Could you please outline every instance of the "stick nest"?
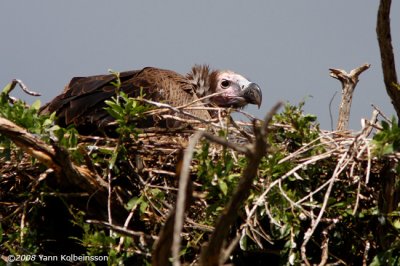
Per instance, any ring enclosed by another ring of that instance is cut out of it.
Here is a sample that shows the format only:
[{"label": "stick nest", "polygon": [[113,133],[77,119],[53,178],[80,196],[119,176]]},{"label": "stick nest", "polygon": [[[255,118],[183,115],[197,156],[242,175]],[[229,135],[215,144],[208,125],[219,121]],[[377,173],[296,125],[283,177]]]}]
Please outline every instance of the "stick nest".
[{"label": "stick nest", "polygon": [[[256,137],[253,128],[260,127],[261,121],[235,122],[221,115],[209,124],[187,122],[186,126],[177,129],[153,128],[142,129],[137,136],[123,139],[94,136],[79,136],[78,146],[68,149],[61,147],[55,142],[36,142],[34,147],[26,139],[41,140],[22,128],[2,120],[0,134],[12,140],[10,152],[6,155],[7,147],[3,147],[3,155],[0,159],[0,209],[3,232],[8,235],[19,227],[19,235],[5,239],[18,250],[31,240],[38,253],[57,253],[57,243],[66,237],[71,245],[68,249],[84,252],[95,247],[103,253],[110,249],[128,254],[124,259],[137,262],[150,259],[155,244],[176,202],[183,152],[195,131],[208,132],[197,144],[190,168],[190,178],[193,183],[193,199],[189,200],[181,236],[186,250],[180,260],[190,263],[198,262],[202,246],[216,229],[215,224],[222,210],[234,193],[244,166],[250,159],[249,154]],[[371,140],[368,136],[376,125],[369,123],[359,132],[332,132],[320,130],[317,124],[311,122],[302,127],[281,117],[274,119],[268,128],[268,153],[261,161],[249,197],[243,204],[226,240],[227,243],[239,243],[238,247],[225,247],[232,261],[241,264],[250,253],[264,258],[289,257],[293,254],[304,261],[317,262],[326,261],[344,264],[361,258],[368,260],[383,247],[377,232],[378,219],[376,213],[383,191],[389,189],[390,184],[382,181],[383,176],[397,165],[399,156],[395,153],[380,159],[373,155]],[[82,239],[95,229],[118,240],[102,249],[99,243],[86,240],[80,246],[70,236]],[[56,232],[63,229],[53,223],[65,224],[64,233]],[[34,239],[24,228],[37,232]],[[354,248],[349,250],[347,241],[354,241]],[[385,207],[387,212],[396,209],[389,204]],[[3,246],[2,253],[7,254],[7,249]],[[54,225],[54,230],[47,228],[50,224]],[[302,113],[296,120],[306,117]],[[127,237],[134,240],[126,243]]]}]

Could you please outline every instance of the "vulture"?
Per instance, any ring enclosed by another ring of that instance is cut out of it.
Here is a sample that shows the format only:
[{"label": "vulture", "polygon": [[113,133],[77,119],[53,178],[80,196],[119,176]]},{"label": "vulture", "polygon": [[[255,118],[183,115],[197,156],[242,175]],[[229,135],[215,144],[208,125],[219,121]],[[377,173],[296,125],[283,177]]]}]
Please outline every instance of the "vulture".
[{"label": "vulture", "polygon": [[[200,102],[201,106],[210,106],[242,108],[248,104],[256,104],[259,108],[262,100],[262,93],[260,87],[239,74],[229,70],[212,70],[206,65],[195,65],[188,74],[182,75],[170,70],[151,67],[146,67],[140,70],[127,71],[119,73],[120,85],[119,90],[124,92],[130,97],[139,97],[141,92],[146,99],[171,105],[176,107],[188,104],[198,99],[213,94],[217,94],[207,98]],[[118,77],[114,74],[108,74],[84,77],[76,77],[71,80],[62,93],[41,108],[40,113],[45,114],[56,113],[57,123],[64,127],[73,124],[81,134],[104,133],[106,128],[114,120],[105,109],[106,105],[104,101],[110,99],[116,95],[117,89],[115,85]],[[205,109],[195,109],[186,111],[195,116],[207,120],[211,119],[215,114]],[[151,118],[139,125],[154,123],[155,119]]]}]

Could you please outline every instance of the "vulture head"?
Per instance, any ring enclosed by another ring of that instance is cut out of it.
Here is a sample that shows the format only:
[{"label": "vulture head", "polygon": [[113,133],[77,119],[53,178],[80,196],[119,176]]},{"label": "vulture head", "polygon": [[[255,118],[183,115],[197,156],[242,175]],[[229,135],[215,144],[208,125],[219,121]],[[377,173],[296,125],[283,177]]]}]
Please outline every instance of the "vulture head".
[{"label": "vulture head", "polygon": [[230,70],[220,70],[210,71],[209,66],[201,66],[195,65],[190,73],[186,76],[195,86],[195,92],[199,98],[216,93],[216,95],[210,98],[210,102],[220,107],[225,107],[242,108],[248,104],[254,104],[260,107],[262,100],[262,93],[260,87],[243,76]]}]

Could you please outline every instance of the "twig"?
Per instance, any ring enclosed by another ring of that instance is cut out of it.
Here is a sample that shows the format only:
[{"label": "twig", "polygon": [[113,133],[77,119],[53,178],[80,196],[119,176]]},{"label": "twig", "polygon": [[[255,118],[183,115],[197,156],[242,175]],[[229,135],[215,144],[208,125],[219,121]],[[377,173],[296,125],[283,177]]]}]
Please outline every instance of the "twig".
[{"label": "twig", "polygon": [[234,143],[230,142],[225,139],[214,135],[207,132],[203,132],[203,136],[209,140],[216,143],[232,149],[240,153],[242,153],[246,155],[250,155],[252,151],[246,146],[241,146]]},{"label": "twig", "polygon": [[[111,176],[111,172],[112,171],[108,170],[107,177],[107,183],[108,181],[107,188],[107,193],[108,191],[107,200],[107,204],[108,222],[109,224],[113,224],[112,215],[111,205],[112,199],[112,195]],[[112,231],[111,229],[109,233],[111,237],[112,235]]]},{"label": "twig", "polygon": [[13,79],[8,85],[4,91],[8,96],[11,92],[16,86],[16,85],[20,85],[19,86],[23,91],[29,95],[34,96],[41,96],[41,94],[33,91],[30,91],[26,85],[21,81],[23,80],[17,79]]},{"label": "twig", "polygon": [[355,205],[353,209],[352,215],[355,215],[356,214],[359,203],[359,202],[361,195],[361,185],[362,181],[360,177],[358,181],[357,193],[356,197],[356,201]]},{"label": "twig", "polygon": [[190,164],[192,159],[193,153],[195,146],[204,133],[200,131],[193,135],[193,136],[189,142],[189,144],[184,153],[179,182],[179,187],[176,206],[175,216],[175,220],[173,232],[172,251],[172,264],[175,266],[180,266],[179,253],[180,252],[181,232],[183,227],[184,215],[185,210],[187,207],[187,198],[188,190],[190,175]]},{"label": "twig", "polygon": [[26,231],[25,228],[27,221],[26,223],[27,206],[27,204],[29,203],[25,202],[23,204],[23,209],[21,217],[20,226],[20,240],[21,244],[24,244],[25,242],[25,235]]},{"label": "twig", "polygon": [[376,105],[372,104],[371,105],[379,114],[380,115],[388,122],[390,123],[391,121],[391,119],[386,116]]},{"label": "twig", "polygon": [[369,182],[371,171],[371,164],[372,158],[371,149],[370,145],[367,145],[367,157],[368,155],[367,165],[365,181],[366,186]]},{"label": "twig", "polygon": [[[240,127],[238,125],[232,118],[230,115],[230,122],[244,137],[250,142],[254,141],[253,140],[251,135],[246,132]],[[254,119],[253,120],[254,122]]]},{"label": "twig", "polygon": [[371,119],[369,121],[367,120],[363,120],[364,122],[363,129],[362,129],[364,137],[368,137],[370,133],[371,133],[373,129],[373,125],[377,123],[377,117],[379,113],[377,110],[373,110]]},{"label": "twig", "polygon": [[[223,92],[219,92],[215,93],[199,98],[196,97],[197,99],[189,103],[182,105],[176,108],[181,109],[183,109],[194,104],[194,103],[201,102],[202,102],[201,106],[204,106],[204,102],[206,102],[204,100],[211,98],[215,96],[221,95],[222,94],[226,92],[221,91]],[[219,109],[221,109],[220,107]]]},{"label": "twig", "polygon": [[[195,119],[196,120],[206,124],[210,123],[210,122],[192,114],[179,109],[178,108],[165,103],[162,103],[149,100],[142,98],[141,99],[137,99],[137,100],[142,101],[155,106],[159,108],[166,108],[178,113],[180,113],[187,116]],[[146,113],[151,113],[154,111],[150,111]],[[158,112],[161,110],[155,110]]]},{"label": "twig", "polygon": [[365,247],[363,255],[363,259],[362,263],[364,263],[361,265],[365,266],[369,265],[367,264],[368,262],[368,255],[370,247],[370,242],[371,241],[367,240],[365,242]]},{"label": "twig", "polygon": [[327,263],[329,252],[328,253],[329,247],[329,231],[335,226],[338,221],[338,219],[333,219],[333,221],[328,227],[324,229],[322,233],[323,237],[323,239],[321,247],[322,251],[321,260],[319,264],[319,266],[323,266],[328,264],[325,263]]},{"label": "twig", "polygon": [[158,237],[152,235],[148,235],[142,232],[141,232],[130,230],[120,226],[107,223],[107,222],[95,220],[86,220],[87,223],[92,224],[100,225],[113,230],[114,231],[123,234],[127,236],[134,237],[138,237],[145,238],[145,239],[153,241],[158,239]]},{"label": "twig", "polygon": [[331,131],[333,131],[333,120],[332,107],[332,103],[337,93],[337,92],[336,90],[333,96],[332,96],[330,101],[329,102],[329,113],[331,125]]},{"label": "twig", "polygon": [[[292,159],[298,156],[303,153],[307,152],[307,151],[315,148],[322,145],[327,144],[325,143],[318,143],[320,140],[326,136],[323,135],[319,136],[319,137],[304,145],[300,148],[294,152],[289,154],[289,155],[279,161],[278,164],[280,164],[284,162]],[[316,145],[311,145],[315,143],[317,143]],[[333,140],[332,141],[333,143]]]}]

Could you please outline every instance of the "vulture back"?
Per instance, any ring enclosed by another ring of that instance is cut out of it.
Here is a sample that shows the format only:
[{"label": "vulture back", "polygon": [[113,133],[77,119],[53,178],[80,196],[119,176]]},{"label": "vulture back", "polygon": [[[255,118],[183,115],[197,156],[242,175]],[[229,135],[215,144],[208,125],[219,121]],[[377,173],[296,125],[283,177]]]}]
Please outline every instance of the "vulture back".
[{"label": "vulture back", "polygon": [[[62,93],[47,104],[43,106],[40,112],[49,114],[56,111],[57,121],[61,126],[67,126],[73,123],[81,134],[86,134],[96,133],[99,131],[104,131],[108,124],[114,120],[104,109],[106,105],[104,101],[116,95],[116,88],[112,83],[117,81],[116,75],[111,74],[103,75],[84,77],[76,77],[71,80]],[[183,76],[173,71],[149,67],[140,70],[121,72],[120,77],[121,84],[120,89],[130,97],[136,97],[140,96],[141,88],[145,98],[155,101],[169,104],[176,107],[187,104],[197,99],[194,86],[192,82]],[[187,112],[189,112],[197,117],[207,120],[211,118],[210,114],[205,110],[192,110]],[[143,121],[137,126],[150,126],[155,123],[160,122],[158,118],[152,117]],[[200,101],[197,105],[204,106]]]}]

